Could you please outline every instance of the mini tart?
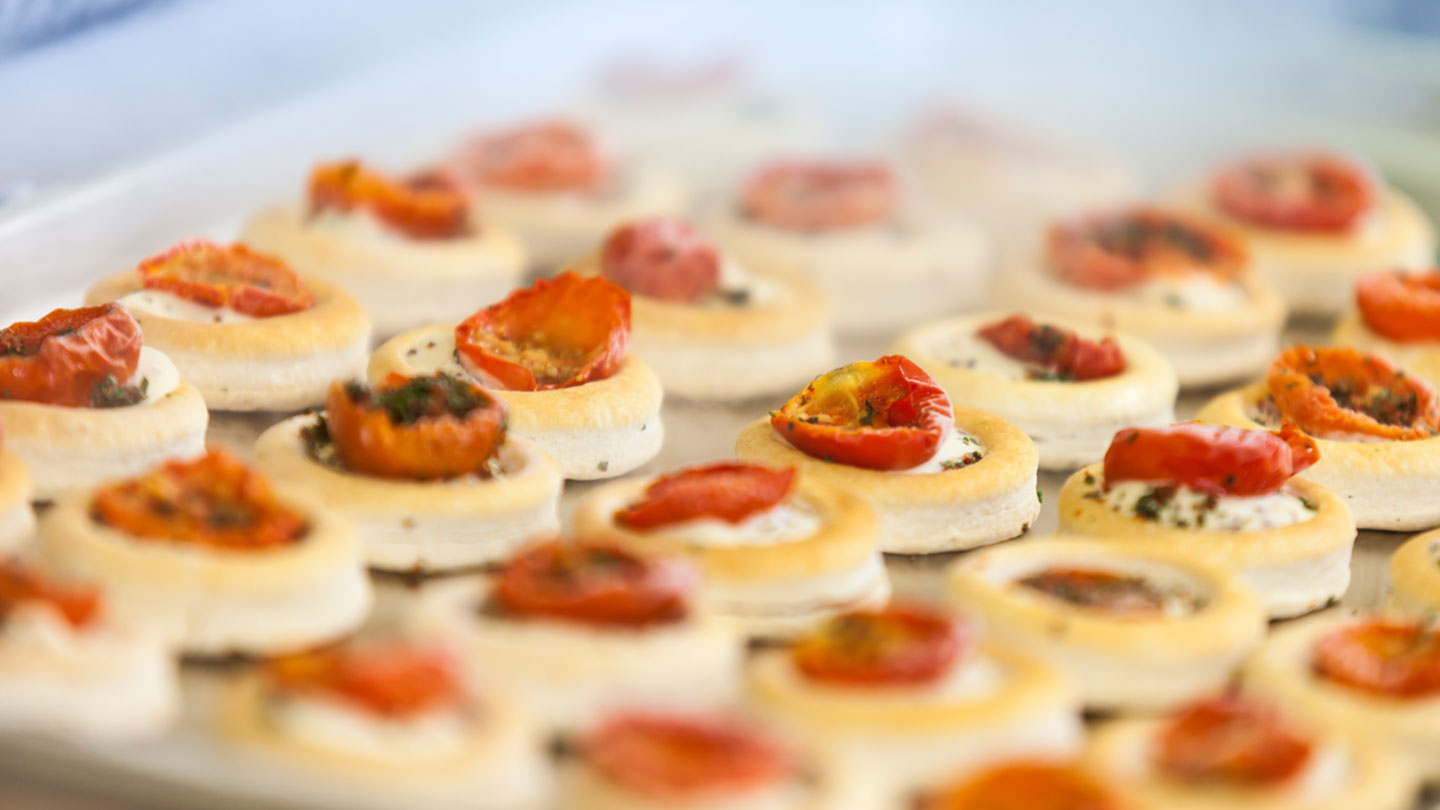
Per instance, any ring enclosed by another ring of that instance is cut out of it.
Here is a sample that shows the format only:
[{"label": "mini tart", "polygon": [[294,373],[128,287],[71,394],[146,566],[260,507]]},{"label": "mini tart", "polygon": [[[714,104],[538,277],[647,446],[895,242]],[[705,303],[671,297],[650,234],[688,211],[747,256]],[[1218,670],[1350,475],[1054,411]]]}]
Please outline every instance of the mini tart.
[{"label": "mini tart", "polygon": [[[318,280],[302,280],[314,296],[314,305],[300,312],[232,323],[219,323],[153,314],[139,307],[129,310],[143,329],[146,343],[166,353],[185,379],[199,391],[209,409],[233,411],[292,411],[322,403],[330,380],[362,375],[370,343],[370,321],[357,303],[337,286]],[[87,306],[120,299],[145,291],[136,272],[127,270],[96,283],[86,293]]]},{"label": "mini tart", "polygon": [[[743,429],[734,448],[739,458],[781,468],[796,467],[801,477],[835,489],[864,494],[878,514],[881,550],[889,553],[920,554],[963,550],[1008,539],[1026,532],[1039,513],[1040,505],[1036,490],[1038,455],[1033,442],[1019,429],[997,416],[967,408],[955,408],[954,428],[977,440],[984,458],[967,466],[930,473],[893,472],[850,466],[814,458],[790,445],[772,428],[770,418],[764,416]],[[955,455],[966,456],[968,448],[960,448]],[[948,451],[943,444],[937,456]]]},{"label": "mini tart", "polygon": [[1392,590],[1390,606],[1397,611],[1428,616],[1440,613],[1440,531],[1432,531],[1414,537],[1398,548],[1391,558],[1389,567]]},{"label": "mini tart", "polygon": [[[1168,550],[1128,548],[1096,542],[1031,540],[991,548],[960,559],[950,570],[950,589],[958,607],[981,618],[990,632],[1048,661],[1070,678],[1087,707],[1102,710],[1163,710],[1224,688],[1243,661],[1263,641],[1268,621],[1257,597],[1229,573]],[[1183,610],[1145,615],[1117,615],[1102,608],[1092,609],[1043,594],[1018,584],[1022,579],[1053,567],[1142,577]]]},{"label": "mini tart", "polygon": [[[1440,484],[1440,437],[1403,441],[1344,441],[1314,437],[1321,459],[1304,475],[1340,496],[1359,528],[1395,531],[1420,530],[1440,525],[1440,504],[1433,496]],[[1251,416],[1251,406],[1265,399],[1269,393],[1264,380],[1221,394],[1202,407],[1196,418],[1203,421],[1249,428],[1263,427]]]},{"label": "mini tart", "polygon": [[1345,314],[1337,323],[1331,336],[1331,344],[1353,347],[1363,352],[1378,354],[1428,382],[1432,387],[1440,384],[1440,341],[1425,340],[1404,342],[1392,340],[1371,330],[1358,312],[1352,311]]},{"label": "mini tart", "polygon": [[1283,492],[1304,499],[1315,507],[1313,516],[1294,524],[1240,531],[1220,531],[1169,526],[1159,521],[1115,511],[1096,495],[1104,490],[1103,464],[1095,464],[1074,473],[1063,485],[1058,499],[1059,531],[1099,539],[1106,544],[1140,550],[1162,549],[1232,573],[1258,594],[1270,618],[1294,617],[1323,607],[1345,594],[1350,580],[1350,560],[1357,529],[1347,507],[1332,491],[1307,478],[1291,478]]},{"label": "mini tart", "polygon": [[532,443],[513,437],[506,439],[499,457],[503,473],[488,478],[470,477],[437,481],[395,480],[355,473],[316,461],[306,450],[300,433],[318,417],[304,414],[273,426],[260,436],[255,448],[256,464],[276,481],[342,515],[355,529],[362,559],[369,567],[389,571],[439,571],[484,564],[506,557],[528,542],[560,531],[557,508],[563,481],[551,458]]},{"label": "mini tart", "polygon": [[[1125,357],[1125,370],[1116,376],[1079,382],[1029,379],[1023,362],[1007,357],[976,334],[981,327],[1004,318],[994,313],[953,318],[922,325],[902,335],[893,350],[914,360],[942,386],[955,406],[976,408],[1000,416],[1026,433],[1036,445],[1042,470],[1069,470],[1102,456],[1115,432],[1125,427],[1167,424],[1173,420],[1178,383],[1175,372],[1160,354],[1143,341],[1124,335],[1113,335]],[[1091,340],[1104,337],[1098,330],[1046,321],[1070,329]]]},{"label": "mini tart", "polygon": [[677,554],[691,558],[705,576],[699,596],[709,610],[731,621],[752,636],[788,635],[839,612],[885,605],[892,589],[877,547],[876,519],[872,508],[860,495],[803,481],[777,507],[811,512],[819,519],[819,529],[809,536],[772,542],[709,540],[691,525],[679,524],[642,532],[617,524],[614,513],[640,498],[654,478],[621,480],[595,489],[577,505],[573,520],[577,535],[634,547],[642,551]]},{"label": "mini tart", "polygon": [[[509,409],[509,435],[531,441],[554,458],[566,480],[587,480],[610,478],[629,472],[652,459],[659,451],[665,433],[659,414],[663,393],[655,373],[639,359],[629,355],[611,377],[572,387],[539,391],[488,390]],[[367,376],[377,384],[392,372],[410,377],[439,370],[470,379],[469,374],[455,358],[455,329],[453,325],[420,328],[396,337],[380,346],[371,357]]]},{"label": "mini tart", "polygon": [[24,465],[15,454],[0,449],[0,555],[8,556],[26,542],[34,532],[35,520],[30,504],[32,493],[32,484],[30,476]]}]

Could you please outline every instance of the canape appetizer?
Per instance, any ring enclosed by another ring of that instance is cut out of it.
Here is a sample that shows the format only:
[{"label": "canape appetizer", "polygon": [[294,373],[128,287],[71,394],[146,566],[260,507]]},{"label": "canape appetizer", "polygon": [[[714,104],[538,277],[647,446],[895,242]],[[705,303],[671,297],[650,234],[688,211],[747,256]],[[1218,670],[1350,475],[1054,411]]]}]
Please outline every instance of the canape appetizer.
[{"label": "canape appetizer", "polygon": [[1440,525],[1440,502],[1432,496],[1440,485],[1440,410],[1433,387],[1378,356],[1340,347],[1314,348],[1302,345],[1287,349],[1276,357],[1263,380],[1218,396],[1200,409],[1197,419],[1248,428],[1275,427],[1288,420],[1315,441],[1321,458],[1306,476],[1340,496],[1361,529],[1416,530]]},{"label": "canape appetizer", "polygon": [[1052,663],[1072,681],[1085,704],[1092,709],[1152,711],[1171,708],[1223,689],[1244,660],[1263,642],[1268,620],[1259,599],[1230,573],[1167,549],[1122,547],[1095,542],[1038,540],[1004,545],[961,558],[951,569],[951,592],[958,607],[984,621],[989,632]]},{"label": "canape appetizer", "polygon": [[1036,445],[1041,469],[1074,469],[1101,455],[1116,431],[1124,427],[1168,424],[1173,420],[1178,381],[1168,362],[1146,343],[1130,337],[1079,327],[1073,329],[1048,320],[1037,322],[1024,315],[979,315],[943,320],[918,327],[902,336],[894,349],[927,371],[945,390],[953,404],[993,413],[1024,431]]},{"label": "canape appetizer", "polygon": [[752,636],[790,633],[841,611],[884,605],[891,587],[878,547],[877,523],[873,510],[861,495],[797,479],[795,468],[776,469],[757,464],[731,462],[692,467],[655,478],[627,479],[595,489],[577,507],[574,519],[577,534],[644,549],[685,555],[695,562],[706,578],[699,597],[713,612],[735,621]]},{"label": "canape appetizer", "polygon": [[282,257],[306,277],[336,283],[356,299],[369,316],[376,334],[385,337],[422,324],[443,322],[463,318],[475,301],[497,300],[516,285],[524,273],[525,255],[519,243],[499,223],[478,219],[460,188],[444,173],[426,172],[402,178],[387,176],[354,160],[321,164],[312,171],[304,202],[278,205],[258,212],[245,226],[242,240],[253,248]]},{"label": "canape appetizer", "polygon": [[339,288],[323,281],[300,279],[283,261],[236,244],[227,247],[201,240],[181,243],[141,263],[137,270],[124,272],[97,283],[86,294],[88,304],[118,301],[137,319],[147,343],[165,352],[185,379],[197,388],[210,409],[231,411],[294,410],[321,403],[330,380],[362,374],[370,346],[370,322],[359,305]]},{"label": "canape appetizer", "polygon": [[203,452],[208,415],[201,393],[182,379],[173,363],[159,350],[144,345],[140,327],[124,307],[112,302],[101,306],[55,310],[36,322],[19,322],[0,331],[0,420],[7,426],[6,447],[30,469],[36,499],[49,500],[66,493],[86,490],[110,479],[135,474],[166,459],[193,456]]},{"label": "canape appetizer", "polygon": [[275,761],[267,779],[304,785],[306,794],[328,796],[347,807],[384,808],[409,805],[460,810],[537,810],[550,791],[540,736],[511,701],[495,693],[472,694],[465,687],[458,663],[447,648],[369,642],[336,646],[270,659],[257,671],[229,685],[220,708],[220,730],[229,740]]},{"label": "canape appetizer", "polygon": [[1130,810],[1131,805],[1115,787],[1080,765],[1068,762],[1042,759],[1008,762],[993,766],[973,775],[924,792],[916,801],[916,810]]},{"label": "canape appetizer", "polygon": [[1340,498],[1311,479],[1291,477],[1310,468],[1320,458],[1314,441],[1286,423],[1278,432],[1188,422],[1160,428],[1130,428],[1117,433],[1102,462],[1073,473],[1062,488],[1058,504],[1060,530],[1132,547],[1169,549],[1231,572],[1256,592],[1270,617],[1290,617],[1316,610],[1341,597],[1348,588],[1356,526]]},{"label": "canape appetizer", "polygon": [[660,414],[663,392],[655,374],[641,360],[627,354],[630,328],[630,295],[609,281],[566,273],[552,280],[543,279],[470,316],[457,326],[426,327],[403,334],[382,345],[371,358],[368,377],[377,384],[394,372],[408,378],[440,371],[476,380],[508,408],[510,434],[532,442],[552,456],[567,479],[582,480],[610,478],[632,471],[658,454],[664,435]]},{"label": "canape appetizer", "polygon": [[522,545],[559,531],[557,506],[563,480],[553,461],[534,444],[508,435],[506,410],[498,400],[468,380],[439,372],[409,379],[394,375],[375,388],[360,382],[332,383],[323,413],[298,416],[266,430],[255,447],[256,463],[279,484],[310,497],[342,515],[355,527],[363,560],[372,567],[392,571],[438,571],[488,563],[507,557]]},{"label": "canape appetizer", "polygon": [[997,276],[996,297],[1006,306],[1118,331],[1147,341],[1171,363],[1183,387],[1211,385],[1258,373],[1278,347],[1278,336],[1286,318],[1283,300],[1268,283],[1259,278],[1244,243],[1234,234],[1208,222],[1149,207],[1136,207],[1089,214],[1051,226],[1043,254],[1026,256]]},{"label": "canape appetizer", "polygon": [[1396,611],[1423,616],[1440,615],[1440,532],[1432,531],[1413,537],[1398,549],[1391,558],[1389,568],[1392,589],[1390,607]]},{"label": "canape appetizer", "polygon": [[330,513],[288,494],[276,494],[267,480],[225,451],[213,451],[193,461],[171,461],[138,477],[107,484],[94,492],[69,495],[44,515],[41,527],[42,552],[55,569],[102,585],[117,614],[164,630],[185,652],[200,655],[287,652],[334,639],[358,627],[368,612],[372,595],[349,526]]},{"label": "canape appetizer", "polygon": [[1355,285],[1356,310],[1346,315],[1338,322],[1332,336],[1333,343],[1380,355],[1424,379],[1432,386],[1440,385],[1440,271],[1432,268],[1423,271],[1387,270],[1366,274]]},{"label": "canape appetizer", "polygon": [[735,450],[740,459],[799,470],[802,478],[864,495],[878,514],[882,550],[896,553],[933,553],[970,548],[1018,536],[1027,530],[1041,509],[1036,488],[1038,458],[1035,446],[1018,428],[991,414],[966,408],[954,410],[945,392],[924,371],[903,356],[890,355],[873,362],[857,362],[822,375],[770,416],[749,424],[738,437]]},{"label": "canape appetizer", "polygon": [[4,426],[0,423],[0,555],[8,555],[27,541],[33,533],[35,522],[30,503],[32,492],[32,483],[29,473],[17,456],[6,449]]},{"label": "canape appetizer", "polygon": [[1134,810],[1405,810],[1414,802],[1416,784],[1413,772],[1381,741],[1360,741],[1305,726],[1298,715],[1283,715],[1268,703],[1249,698],[1219,697],[1195,703],[1172,717],[1120,721],[1101,728],[1090,749],[1091,765],[1133,803]]}]

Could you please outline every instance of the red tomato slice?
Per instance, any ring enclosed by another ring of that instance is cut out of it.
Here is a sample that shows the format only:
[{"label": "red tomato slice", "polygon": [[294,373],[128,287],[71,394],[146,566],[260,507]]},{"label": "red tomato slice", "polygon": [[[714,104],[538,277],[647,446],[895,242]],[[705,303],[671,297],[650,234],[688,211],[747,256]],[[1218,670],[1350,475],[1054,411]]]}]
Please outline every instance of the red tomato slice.
[{"label": "red tomato slice", "polygon": [[1238,697],[1220,697],[1200,702],[1179,713],[1158,735],[1152,755],[1155,764],[1162,773],[1177,780],[1209,783],[1222,782],[1247,787],[1263,787],[1277,785],[1297,775],[1311,758],[1312,744],[1287,727],[1275,711],[1268,706]]},{"label": "red tomato slice", "polygon": [[1044,372],[1041,376],[1067,381],[1082,381],[1107,378],[1121,373],[1127,368],[1123,352],[1113,338],[1108,336],[1097,342],[1084,338],[1072,331],[1046,324],[1037,324],[1025,315],[1015,315],[982,327],[977,334],[1007,356],[1022,362],[1040,366]]},{"label": "red tomato slice", "polygon": [[1224,279],[1233,279],[1242,273],[1248,261],[1246,247],[1235,236],[1212,225],[1154,208],[1138,207],[1131,209],[1094,215],[1052,226],[1049,235],[1049,255],[1051,264],[1067,282],[1077,286],[1102,290],[1116,290],[1135,285],[1157,276],[1207,272]]},{"label": "red tomato slice", "polygon": [[1400,441],[1428,438],[1440,432],[1440,410],[1435,391],[1420,378],[1404,373],[1379,356],[1344,347],[1313,347],[1298,345],[1281,352],[1267,372],[1267,387],[1280,413],[1307,433],[1318,437],[1361,435]]},{"label": "red tomato slice", "polygon": [[493,594],[495,605],[506,613],[524,617],[552,618],[597,625],[637,627],[674,621],[684,617],[690,595],[698,579],[694,569],[680,559],[644,556],[609,545],[554,542],[527,550],[509,561],[496,578]]},{"label": "red tomato slice", "polygon": [[778,746],[748,728],[728,719],[646,715],[623,715],[606,721],[582,743],[583,754],[594,769],[608,780],[628,790],[652,799],[680,801],[738,795],[793,777],[796,770],[788,755]]},{"label": "red tomato slice", "polygon": [[1359,311],[1366,325],[1371,331],[1391,340],[1402,342],[1419,342],[1440,340],[1440,270],[1431,269],[1423,272],[1385,271],[1368,274],[1357,281],[1356,298]]},{"label": "red tomato slice", "polygon": [[1031,574],[1017,581],[1018,585],[1079,607],[1124,617],[1146,617],[1159,615],[1165,608],[1166,598],[1164,593],[1143,576],[1123,575],[1109,571],[1071,567],[1052,567]]},{"label": "red tomato slice", "polygon": [[1114,792],[1074,766],[1040,762],[1033,763],[1017,762],[991,768],[949,790],[922,802],[920,810],[1120,810],[1124,806]]},{"label": "red tomato slice", "polygon": [[736,525],[779,504],[790,491],[796,471],[792,469],[777,470],[751,463],[729,462],[689,468],[659,478],[649,485],[641,499],[616,512],[615,520],[618,525],[637,530],[647,530],[703,518],[714,518]]},{"label": "red tomato slice", "polygon": [[846,613],[830,620],[817,631],[797,642],[792,652],[794,664],[807,678],[818,682],[847,687],[881,687],[914,685],[934,682],[944,677],[973,648],[974,640],[967,627],[951,617],[924,607],[892,605],[886,609]]},{"label": "red tomato slice", "polygon": [[470,234],[469,202],[457,185],[445,175],[437,172],[428,172],[397,180],[365,167],[357,160],[319,165],[313,170],[309,182],[309,201],[312,214],[328,210],[348,212],[358,208],[365,210],[398,233],[415,240],[459,238]]},{"label": "red tomato slice", "polygon": [[893,217],[897,206],[897,193],[891,172],[883,165],[872,163],[827,163],[779,162],[763,168],[752,177],[743,191],[742,206],[744,213],[755,220],[784,229],[807,231],[861,227],[887,221]]},{"label": "red tomato slice", "polygon": [[1364,167],[1339,156],[1322,154],[1296,154],[1281,156],[1252,158],[1232,165],[1218,172],[1214,180],[1213,195],[1216,205],[1227,214],[1250,224],[1273,229],[1322,232],[1348,229],[1375,208],[1378,194],[1375,181]]},{"label": "red tomato slice", "polygon": [[1257,496],[1278,492],[1291,477],[1314,464],[1320,456],[1315,442],[1287,423],[1278,431],[1254,430],[1193,422],[1186,422],[1163,427],[1125,429],[1116,434],[1104,458],[1105,486],[1124,481],[1165,482],[1219,495]]},{"label": "red tomato slice", "polygon": [[38,602],[48,604],[58,611],[71,627],[77,629],[85,627],[98,617],[101,605],[100,591],[92,586],[63,585],[49,581],[38,571],[28,567],[19,561],[13,559],[0,564],[0,622],[11,611],[23,604]]},{"label": "red tomato slice", "polygon": [[613,231],[604,243],[601,253],[601,275],[635,294],[673,303],[695,303],[703,300],[717,288],[720,276],[720,260],[718,252],[708,240],[682,220],[668,218],[656,218],[632,222]]},{"label": "red tomato slice", "polygon": [[141,330],[131,315],[119,304],[113,303],[77,309],[56,309],[37,322],[19,322],[0,331],[0,399],[11,399],[70,407],[86,407],[93,405],[97,388],[103,384],[124,384],[133,377],[138,363],[142,340]]},{"label": "red tomato slice", "polygon": [[1355,689],[1387,697],[1416,698],[1440,695],[1440,631],[1417,622],[1394,619],[1371,619],[1333,630],[1320,639],[1315,650],[1315,668],[1322,676]]},{"label": "red tomato slice", "polygon": [[416,648],[388,645],[367,647],[335,647],[273,659],[267,664],[266,673],[273,688],[283,693],[334,696],[379,715],[396,718],[410,717],[459,704],[464,694],[455,661],[449,651],[441,648]]},{"label": "red tomato slice", "polygon": [[138,272],[144,288],[167,292],[202,305],[216,308],[227,307],[237,312],[257,317],[269,317],[302,311],[313,305],[313,296],[289,267],[278,258],[254,252],[239,244],[223,247],[207,240],[195,240],[181,243],[163,253],[140,262]]},{"label": "red tomato slice", "polygon": [[843,464],[879,470],[912,469],[932,458],[953,429],[954,413],[948,396],[930,376],[904,356],[890,355],[873,362],[856,362],[820,376],[771,416],[772,428],[793,446],[811,456]]},{"label": "red tomato slice", "polygon": [[617,371],[624,358],[630,331],[630,295],[622,287],[600,278],[586,278],[568,272],[551,280],[541,279],[528,289],[518,290],[500,302],[477,312],[457,326],[455,336],[462,363],[473,373],[492,379],[508,390],[536,391],[570,387],[607,378]]},{"label": "red tomato slice", "polygon": [[458,160],[461,173],[481,186],[491,186],[525,192],[591,191],[604,180],[608,172],[605,158],[591,135],[577,124],[561,121],[544,121],[477,139],[466,147]]}]

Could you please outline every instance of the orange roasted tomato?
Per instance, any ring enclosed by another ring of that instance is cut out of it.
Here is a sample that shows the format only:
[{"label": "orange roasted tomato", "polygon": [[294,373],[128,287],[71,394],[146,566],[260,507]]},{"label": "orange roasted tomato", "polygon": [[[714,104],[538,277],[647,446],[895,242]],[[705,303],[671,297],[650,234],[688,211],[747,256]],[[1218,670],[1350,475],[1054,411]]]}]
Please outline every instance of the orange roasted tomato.
[{"label": "orange roasted tomato", "polygon": [[618,525],[637,530],[653,529],[703,518],[713,518],[736,525],[779,504],[790,491],[796,471],[792,468],[780,470],[745,462],[723,462],[715,464],[688,468],[659,478],[649,485],[641,499],[616,512],[615,521]]},{"label": "orange roasted tomato", "polygon": [[1383,271],[1365,275],[1356,283],[1356,304],[1366,325],[1371,331],[1391,340],[1401,342],[1440,341],[1440,270],[1431,269],[1423,272]]},{"label": "orange roasted tomato", "polygon": [[62,585],[49,581],[39,572],[14,559],[0,563],[0,621],[20,605],[37,602],[47,604],[59,612],[72,628],[79,629],[91,623],[100,613],[101,601],[99,589],[88,586]]},{"label": "orange roasted tomato", "polygon": [[358,208],[366,211],[395,231],[413,239],[453,239],[470,234],[468,199],[456,184],[446,176],[437,172],[426,172],[403,179],[395,179],[363,166],[359,161],[351,160],[320,165],[313,170],[309,182],[309,206],[312,214],[330,210],[349,212]]},{"label": "orange roasted tomato", "polygon": [[635,294],[673,303],[698,303],[715,291],[720,279],[720,257],[714,246],[686,222],[671,218],[655,218],[633,222],[618,228],[609,235],[601,249],[601,275]]},{"label": "orange roasted tomato", "polygon": [[1324,154],[1295,154],[1283,156],[1260,157],[1238,162],[1218,172],[1213,183],[1213,198],[1216,205],[1227,214],[1249,224],[1272,229],[1320,232],[1346,230],[1375,208],[1377,195],[1376,184],[1364,168],[1342,157]]},{"label": "orange roasted tomato", "polygon": [[1050,567],[1016,580],[1017,585],[1078,607],[1103,612],[1113,616],[1142,618],[1160,615],[1165,610],[1167,595],[1153,583],[1142,576],[1119,574],[1109,571],[1076,567]]},{"label": "orange roasted tomato", "polygon": [[467,179],[479,185],[525,192],[590,191],[603,182],[608,172],[606,160],[592,136],[578,125],[563,121],[543,121],[505,132],[482,137],[469,144],[458,159],[459,169]]},{"label": "orange roasted tomato", "polygon": [[1323,677],[1351,688],[1386,697],[1414,698],[1440,695],[1440,628],[1397,618],[1379,618],[1360,622],[1330,631],[1317,644],[1314,654],[1315,669]]},{"label": "orange roasted tomato", "polygon": [[954,412],[947,394],[928,374],[902,355],[889,355],[872,362],[856,362],[821,375],[771,416],[772,428],[791,445],[810,456],[848,465],[879,470],[898,470],[916,467],[932,458],[953,429]]},{"label": "orange roasted tomato", "polygon": [[1025,315],[1013,315],[1002,320],[982,327],[977,334],[1007,356],[1019,361],[1039,367],[1028,374],[1032,379],[1070,381],[1083,381],[1107,378],[1122,373],[1126,367],[1124,355],[1113,337],[1106,336],[1100,342],[1084,338],[1072,331],[1046,324],[1037,324]]},{"label": "orange roasted tomato", "polygon": [[266,663],[265,671],[270,687],[280,694],[337,698],[375,714],[393,718],[405,718],[455,706],[460,703],[464,694],[454,657],[444,648],[416,648],[388,645],[363,647],[339,646],[275,658]]},{"label": "orange roasted tomato", "polygon": [[1114,792],[1074,766],[1042,762],[1016,762],[993,767],[948,790],[927,798],[920,803],[919,810],[1120,810],[1124,806]]},{"label": "orange roasted tomato", "polygon": [[429,480],[487,473],[506,435],[506,412],[503,405],[472,382],[439,372],[410,379],[393,373],[374,389],[358,381],[332,383],[327,396],[323,428],[342,466],[357,473],[395,479]]},{"label": "orange roasted tomato", "polygon": [[636,714],[617,716],[603,723],[581,743],[583,754],[593,768],[608,780],[632,792],[654,799],[684,801],[698,796],[711,797],[739,794],[779,782],[795,775],[797,769],[785,751],[748,728],[728,719]]},{"label": "orange roasted tomato", "polygon": [[254,252],[240,244],[223,247],[207,240],[197,240],[178,244],[167,251],[141,262],[137,270],[145,289],[162,291],[208,307],[229,309],[255,317],[269,317],[302,311],[314,304],[313,296],[289,267],[278,258]]},{"label": "orange roasted tomato", "polygon": [[1278,492],[1292,476],[1313,465],[1320,458],[1315,442],[1286,422],[1278,432],[1187,422],[1163,427],[1124,429],[1116,434],[1104,458],[1105,487],[1123,481],[1165,482],[1219,495],[1258,496]]},{"label": "orange roasted tomato", "polygon": [[850,612],[831,619],[818,629],[797,642],[792,651],[793,661],[798,670],[813,681],[842,686],[905,686],[931,683],[943,678],[975,643],[967,627],[948,615],[920,606],[892,605],[886,609]]},{"label": "orange roasted tomato", "polygon": [[868,226],[892,219],[897,205],[895,184],[891,173],[884,165],[869,163],[826,163],[780,162],[765,167],[752,176],[743,192],[741,203],[744,214],[762,223],[789,230],[814,231]]},{"label": "orange roasted tomato", "polygon": [[1240,276],[1249,258],[1243,243],[1231,234],[1212,225],[1154,208],[1138,207],[1131,209],[1094,215],[1052,226],[1049,235],[1049,255],[1051,264],[1067,282],[1077,286],[1102,290],[1120,290],[1158,276],[1208,272],[1222,279],[1233,279]]},{"label": "orange roasted tomato", "polygon": [[1270,706],[1235,695],[1205,700],[1182,711],[1165,726],[1157,736],[1152,754],[1153,763],[1166,777],[1189,782],[1215,782],[1247,787],[1263,787],[1277,785],[1297,775],[1311,758],[1312,744],[1290,728]]},{"label": "orange roasted tomato", "polygon": [[221,549],[254,551],[279,548],[299,542],[308,528],[304,516],[279,503],[267,479],[224,450],[213,450],[196,460],[170,461],[140,477],[102,487],[93,498],[90,509],[96,521],[137,538],[175,541]]},{"label": "orange roasted tomato", "polygon": [[559,619],[606,626],[640,627],[680,620],[686,615],[689,596],[698,581],[697,572],[681,559],[640,555],[614,546],[580,542],[555,542],[528,549],[507,562],[497,577],[492,593],[492,605],[506,615]]},{"label": "orange roasted tomato", "polygon": [[1312,436],[1323,437],[1362,435],[1389,440],[1411,440],[1427,438],[1440,434],[1440,412],[1434,390],[1422,380],[1398,370],[1381,357],[1342,347],[1312,347],[1301,345],[1284,350],[1271,365],[1265,380],[1278,413]]},{"label": "orange roasted tomato", "polygon": [[142,344],[141,330],[131,315],[120,305],[112,302],[104,305],[74,309],[56,309],[37,322],[19,322],[0,331],[0,399],[10,399],[70,407],[101,407],[113,404],[107,392],[124,386],[135,373]]},{"label": "orange roasted tomato", "polygon": [[515,291],[505,299],[472,315],[456,327],[455,336],[462,363],[472,372],[496,381],[507,390],[534,391],[571,387],[610,377],[621,365],[629,341],[631,296],[622,288],[601,278],[588,278],[567,272],[551,280],[541,279],[528,289]]}]

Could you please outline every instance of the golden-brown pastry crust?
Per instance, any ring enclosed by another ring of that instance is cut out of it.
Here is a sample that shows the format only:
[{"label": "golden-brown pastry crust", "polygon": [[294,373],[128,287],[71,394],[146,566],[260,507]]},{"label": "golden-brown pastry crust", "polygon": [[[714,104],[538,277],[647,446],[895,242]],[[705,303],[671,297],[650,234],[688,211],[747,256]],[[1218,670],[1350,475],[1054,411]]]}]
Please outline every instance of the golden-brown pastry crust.
[{"label": "golden-brown pastry crust", "polygon": [[23,463],[13,453],[0,451],[0,554],[7,554],[13,551],[27,540],[33,531],[34,519],[30,504],[33,489],[30,476]]},{"label": "golden-brown pastry crust", "polygon": [[1415,536],[1398,548],[1390,559],[1389,570],[1393,591],[1390,605],[1396,610],[1425,616],[1440,615],[1440,529]]}]

